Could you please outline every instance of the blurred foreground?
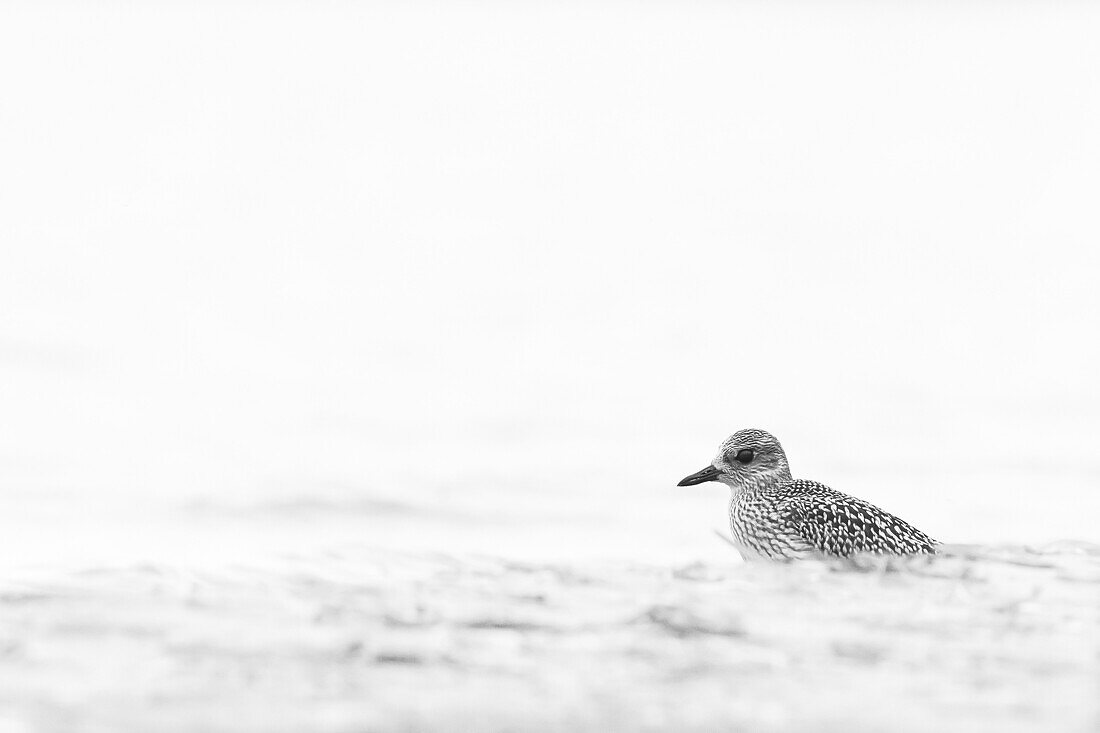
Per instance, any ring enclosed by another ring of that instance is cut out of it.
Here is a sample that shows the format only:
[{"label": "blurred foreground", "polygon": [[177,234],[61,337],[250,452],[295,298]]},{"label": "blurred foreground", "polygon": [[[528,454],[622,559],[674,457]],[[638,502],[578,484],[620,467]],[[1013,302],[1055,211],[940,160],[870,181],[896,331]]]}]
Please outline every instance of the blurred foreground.
[{"label": "blurred foreground", "polygon": [[1100,723],[1100,546],[1065,543],[1045,549],[985,548],[962,555],[881,567],[832,566],[812,562],[782,566],[695,563],[677,567],[616,563],[540,564],[489,557],[383,551],[354,544],[265,567],[191,571],[149,565],[3,580],[0,606],[0,730],[84,731],[719,730],[1095,731]]}]

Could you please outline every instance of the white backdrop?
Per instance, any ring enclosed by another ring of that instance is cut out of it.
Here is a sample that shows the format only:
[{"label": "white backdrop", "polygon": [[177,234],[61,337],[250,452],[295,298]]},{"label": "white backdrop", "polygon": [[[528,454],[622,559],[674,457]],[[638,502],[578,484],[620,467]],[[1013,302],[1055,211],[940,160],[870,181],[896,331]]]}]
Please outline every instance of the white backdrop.
[{"label": "white backdrop", "polygon": [[1100,184],[1100,9],[1083,6],[939,4],[500,3],[3,5],[0,20],[0,547],[7,564],[180,556],[222,560],[343,540],[514,556],[729,557],[709,530],[725,526],[723,487],[674,488],[677,479],[706,465],[723,437],[741,427],[768,428],[784,441],[796,476],[817,479],[885,506],[943,540],[1040,543],[1066,538],[1095,540],[1100,498],[1100,298],[1097,294]]}]

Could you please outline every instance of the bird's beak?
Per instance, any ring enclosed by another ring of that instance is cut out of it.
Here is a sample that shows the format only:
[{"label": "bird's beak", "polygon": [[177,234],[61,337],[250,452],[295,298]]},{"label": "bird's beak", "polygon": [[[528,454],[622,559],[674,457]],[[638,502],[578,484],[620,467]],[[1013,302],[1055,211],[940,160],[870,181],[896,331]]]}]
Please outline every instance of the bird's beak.
[{"label": "bird's beak", "polygon": [[679,482],[676,486],[689,486],[712,481],[718,480],[719,470],[713,466],[709,466],[697,472],[686,477]]}]

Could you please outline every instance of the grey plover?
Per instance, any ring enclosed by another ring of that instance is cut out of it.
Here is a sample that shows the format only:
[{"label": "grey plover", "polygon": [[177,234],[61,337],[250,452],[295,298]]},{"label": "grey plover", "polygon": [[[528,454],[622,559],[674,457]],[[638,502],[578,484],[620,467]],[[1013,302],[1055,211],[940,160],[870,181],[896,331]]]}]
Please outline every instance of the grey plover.
[{"label": "grey plover", "polygon": [[901,519],[869,503],[813,481],[793,479],[783,448],[775,437],[763,430],[747,429],[733,434],[721,446],[712,464],[680,481],[678,486],[688,486],[717,480],[731,487],[729,511],[731,529],[735,544],[745,559],[789,559],[830,556],[848,557],[862,553],[886,555],[935,554],[936,542],[927,535]]}]

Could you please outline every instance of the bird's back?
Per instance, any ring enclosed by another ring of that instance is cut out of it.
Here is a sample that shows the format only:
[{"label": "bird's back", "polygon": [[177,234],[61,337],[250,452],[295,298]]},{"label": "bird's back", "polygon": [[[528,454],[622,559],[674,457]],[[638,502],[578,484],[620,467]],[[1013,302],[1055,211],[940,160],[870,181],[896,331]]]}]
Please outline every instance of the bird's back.
[{"label": "bird's back", "polygon": [[834,490],[820,483],[804,480],[792,480],[778,486],[741,492],[732,499],[730,509],[731,529],[738,544],[746,554],[772,558],[793,558],[820,555],[846,557],[860,553],[898,555],[935,553],[935,541],[903,520],[865,501]]}]

